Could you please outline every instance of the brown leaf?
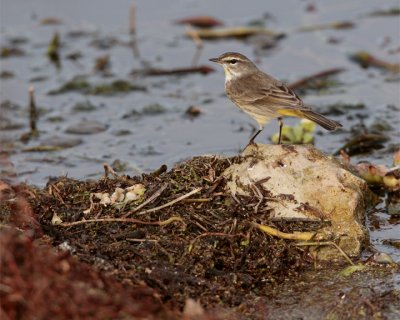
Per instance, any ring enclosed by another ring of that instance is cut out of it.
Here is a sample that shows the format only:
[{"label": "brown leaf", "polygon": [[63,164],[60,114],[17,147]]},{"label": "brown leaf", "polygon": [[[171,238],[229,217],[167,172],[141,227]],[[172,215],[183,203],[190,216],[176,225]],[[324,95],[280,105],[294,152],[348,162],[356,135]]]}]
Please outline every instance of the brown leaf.
[{"label": "brown leaf", "polygon": [[184,24],[188,24],[196,27],[203,28],[209,28],[222,25],[224,24],[220,21],[215,19],[215,18],[208,16],[194,16],[192,17],[186,18],[175,21],[176,24],[180,24],[180,25]]}]

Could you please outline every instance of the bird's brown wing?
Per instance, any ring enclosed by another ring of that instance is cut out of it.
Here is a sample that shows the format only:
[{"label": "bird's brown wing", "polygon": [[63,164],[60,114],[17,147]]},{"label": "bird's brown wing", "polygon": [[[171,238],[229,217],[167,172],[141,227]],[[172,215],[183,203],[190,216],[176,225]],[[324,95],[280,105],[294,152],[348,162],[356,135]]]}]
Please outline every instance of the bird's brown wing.
[{"label": "bird's brown wing", "polygon": [[230,90],[231,92],[230,96],[233,101],[239,99],[243,102],[256,106],[263,107],[272,106],[276,109],[284,109],[309,110],[310,108],[304,105],[303,101],[290,89],[281,82],[263,73],[249,76],[242,79],[231,86]]}]

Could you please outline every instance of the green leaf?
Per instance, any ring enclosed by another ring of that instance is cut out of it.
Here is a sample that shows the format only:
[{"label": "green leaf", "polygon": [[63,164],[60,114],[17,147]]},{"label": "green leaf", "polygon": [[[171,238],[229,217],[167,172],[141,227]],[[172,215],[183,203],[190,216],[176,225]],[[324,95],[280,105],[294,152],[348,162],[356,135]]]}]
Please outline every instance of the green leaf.
[{"label": "green leaf", "polygon": [[359,265],[355,265],[349,266],[344,269],[340,272],[339,273],[340,276],[342,276],[346,277],[352,275],[353,273],[362,271],[367,268],[367,267],[361,264],[357,264]]}]

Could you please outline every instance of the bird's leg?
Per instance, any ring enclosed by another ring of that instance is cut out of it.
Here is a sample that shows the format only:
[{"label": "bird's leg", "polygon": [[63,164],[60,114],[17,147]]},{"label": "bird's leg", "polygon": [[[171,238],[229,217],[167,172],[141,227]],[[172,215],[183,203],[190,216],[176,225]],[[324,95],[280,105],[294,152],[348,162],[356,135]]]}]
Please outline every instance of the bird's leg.
[{"label": "bird's leg", "polygon": [[258,134],[262,132],[263,128],[260,128],[251,138],[248,144],[248,145],[253,144],[254,144],[254,140],[258,135]]},{"label": "bird's leg", "polygon": [[282,144],[282,132],[283,122],[282,117],[278,117],[277,119],[279,124],[279,132],[278,143],[279,145]]}]

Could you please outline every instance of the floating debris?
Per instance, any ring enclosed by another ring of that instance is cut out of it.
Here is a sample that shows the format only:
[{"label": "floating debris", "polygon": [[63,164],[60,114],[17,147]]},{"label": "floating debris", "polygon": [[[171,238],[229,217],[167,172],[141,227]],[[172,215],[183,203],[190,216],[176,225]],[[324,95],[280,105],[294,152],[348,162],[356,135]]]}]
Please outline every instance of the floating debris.
[{"label": "floating debris", "polygon": [[83,56],[83,54],[79,51],[76,51],[72,52],[66,55],[65,58],[72,61],[76,61],[82,58]]},{"label": "floating debris", "polygon": [[149,104],[143,107],[141,111],[139,111],[135,109],[133,109],[129,111],[122,116],[122,119],[125,119],[138,118],[142,116],[152,116],[166,113],[168,110],[166,107],[158,103],[153,103],[155,104]]},{"label": "floating debris", "polygon": [[[386,201],[387,213],[390,215],[396,216],[400,216],[400,190],[395,190],[397,191],[389,192],[387,194]],[[400,177],[398,174],[397,179],[398,183],[400,181]],[[398,243],[399,247],[400,245],[400,240]]]},{"label": "floating debris", "polygon": [[350,21],[338,21],[340,22],[335,22],[326,24],[322,24],[309,26],[305,26],[297,29],[296,31],[299,32],[308,32],[321,30],[330,29],[350,29],[355,27],[354,23]]},{"label": "floating debris", "polygon": [[193,16],[195,17],[191,17],[182,19],[175,21],[176,24],[185,25],[189,25],[200,28],[210,28],[223,25],[221,21],[209,16]]},{"label": "floating debris", "polygon": [[54,17],[48,17],[41,19],[39,23],[42,25],[60,25],[64,22],[58,18]]},{"label": "floating debris", "polygon": [[145,87],[133,84],[131,82],[124,80],[116,80],[112,82],[104,84],[98,84],[94,86],[90,89],[88,93],[90,94],[97,95],[112,95],[121,93],[125,93],[133,91],[146,91]]},{"label": "floating debris", "polygon": [[[382,242],[382,244],[388,245],[393,247],[397,249],[400,249],[400,239],[384,239]],[[399,212],[400,214],[400,211]]]},{"label": "floating debris", "polygon": [[1,47],[0,57],[3,58],[16,57],[23,56],[25,55],[25,51],[17,47]]},{"label": "floating debris", "polygon": [[54,116],[50,116],[46,118],[46,121],[53,123],[59,123],[64,122],[65,118],[59,115],[52,115]]},{"label": "floating debris", "polygon": [[280,38],[284,37],[284,33],[278,33],[274,31],[265,28],[249,27],[233,27],[231,28],[209,29],[192,29],[188,30],[186,34],[190,37],[195,37],[203,39],[212,39],[235,38],[245,38],[253,35],[262,34],[274,36]]},{"label": "floating debris", "polygon": [[377,132],[389,131],[393,129],[393,127],[385,120],[381,119],[377,119],[369,126],[369,130]]},{"label": "floating debris", "polygon": [[47,76],[36,76],[31,78],[30,77],[29,82],[40,82],[48,80],[50,78]]},{"label": "floating debris", "polygon": [[335,154],[339,154],[340,150],[344,151],[350,156],[367,153],[373,150],[378,150],[384,148],[383,143],[389,140],[388,136],[382,134],[368,133],[362,133],[357,135],[349,140],[345,145],[338,150]]},{"label": "floating debris", "polygon": [[121,119],[126,119],[139,118],[141,116],[141,112],[138,111],[134,109],[133,109],[129,111],[122,116]]},{"label": "floating debris", "polygon": [[348,113],[349,110],[358,110],[365,109],[366,107],[364,103],[354,103],[356,104],[339,102],[330,105],[319,108],[317,108],[318,113],[319,112],[323,112],[325,116],[326,115],[333,115],[337,116],[349,114]]},{"label": "floating debris", "polygon": [[212,72],[215,72],[215,69],[204,65],[205,66],[191,67],[184,68],[164,69],[152,69],[134,70],[130,73],[135,76],[137,75],[144,76],[155,76],[176,75],[183,75],[195,73],[205,74],[205,75]]},{"label": "floating debris", "polygon": [[93,68],[94,72],[100,72],[104,73],[109,72],[111,67],[110,56],[108,55],[104,55],[97,58],[96,58],[94,67]]},{"label": "floating debris", "polygon": [[155,115],[162,114],[166,112],[166,108],[162,105],[157,103],[153,104],[151,104],[144,106],[141,112],[142,115]]},{"label": "floating debris", "polygon": [[63,150],[64,148],[56,146],[38,145],[39,146],[35,146],[22,149],[23,152],[50,152]]},{"label": "floating debris", "polygon": [[14,77],[16,75],[13,72],[6,70],[2,71],[0,73],[0,78],[3,79],[10,79]]},{"label": "floating debris", "polygon": [[85,76],[76,76],[71,80],[67,82],[58,89],[50,91],[48,94],[51,95],[61,94],[69,92],[73,92],[73,91],[85,93],[89,91],[91,87]]},{"label": "floating debris", "polygon": [[351,60],[357,63],[363,68],[375,67],[381,69],[393,72],[398,73],[400,72],[400,64],[398,63],[391,63],[377,58],[365,51],[359,51],[354,54],[350,55],[350,60]]},{"label": "floating debris", "polygon": [[384,10],[377,10],[368,14],[367,16],[375,17],[396,16],[400,15],[400,7],[395,7]]},{"label": "floating debris", "polygon": [[[6,115],[1,115],[0,120],[0,129],[1,131],[16,130],[23,128],[25,126],[24,124],[20,122],[16,122],[10,118],[5,116]],[[0,108],[1,110],[1,105]]]},{"label": "floating debris", "polygon": [[393,259],[389,254],[382,252],[377,252],[375,253],[367,259],[367,263],[371,264],[373,263],[382,264],[386,264],[390,265],[397,266],[396,262]]},{"label": "floating debris", "polygon": [[[350,161],[350,157],[345,151],[341,150],[340,153],[342,164],[352,171],[355,172],[362,178],[372,187],[374,186],[382,188],[388,191],[388,196],[387,200],[392,201],[394,206],[395,207],[399,208],[400,202],[400,166],[395,163],[393,168],[389,168],[384,165],[375,164],[365,161],[359,163],[353,166]],[[390,197],[394,197],[391,200]]]},{"label": "floating debris", "polygon": [[374,185],[383,186],[390,190],[396,190],[400,188],[400,169],[396,168],[390,169],[383,165],[375,165],[368,162],[362,162],[354,166],[356,169],[360,176],[370,185]]},{"label": "floating debris", "polygon": [[120,44],[120,42],[117,38],[109,36],[106,37],[98,38],[90,42],[90,46],[92,46],[98,49],[102,50],[106,50],[110,49],[116,45]]},{"label": "floating debris", "polygon": [[306,12],[315,12],[317,11],[317,7],[316,7],[315,3],[314,3],[310,2],[312,3],[307,3],[305,9]]},{"label": "floating debris", "polygon": [[25,44],[29,42],[29,38],[22,36],[16,36],[8,38],[8,42],[12,45],[20,45]]},{"label": "floating debris", "polygon": [[79,102],[74,105],[72,109],[75,112],[88,112],[95,111],[98,107],[94,105],[89,101],[85,101],[83,102]]},{"label": "floating debris", "polygon": [[197,117],[201,115],[202,114],[202,110],[199,107],[195,106],[190,106],[185,112],[185,116],[186,116],[192,119]]},{"label": "floating debris", "polygon": [[96,35],[97,33],[97,31],[95,30],[90,30],[79,29],[75,30],[72,30],[67,32],[66,35],[67,37],[74,38],[91,37]]},{"label": "floating debris", "polygon": [[308,90],[312,90],[319,91],[328,89],[332,87],[340,84],[340,82],[331,78],[336,75],[345,71],[345,68],[331,68],[333,69],[328,69],[305,77],[294,82],[288,85],[289,88],[293,90],[297,90],[300,92],[304,93]]},{"label": "floating debris", "polygon": [[118,129],[120,130],[116,130],[112,132],[113,135],[117,137],[125,136],[133,134],[132,133],[132,131],[128,129]]}]

